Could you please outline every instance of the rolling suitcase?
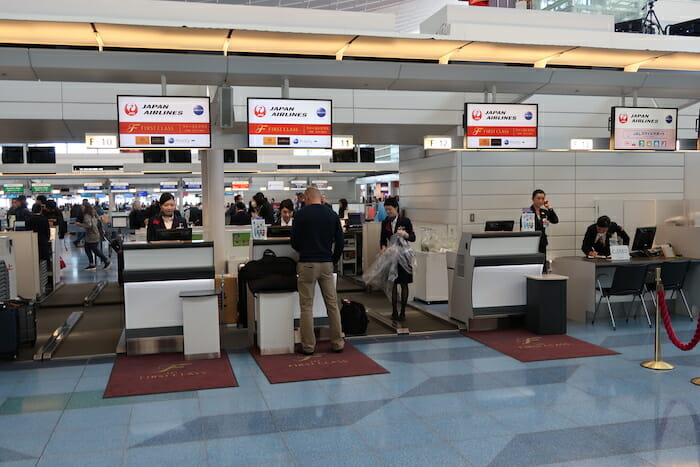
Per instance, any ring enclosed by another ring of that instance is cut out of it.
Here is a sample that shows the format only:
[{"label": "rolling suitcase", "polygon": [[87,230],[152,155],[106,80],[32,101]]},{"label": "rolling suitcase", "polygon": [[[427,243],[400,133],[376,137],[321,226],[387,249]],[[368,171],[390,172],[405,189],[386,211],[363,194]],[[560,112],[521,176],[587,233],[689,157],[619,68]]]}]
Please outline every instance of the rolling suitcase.
[{"label": "rolling suitcase", "polygon": [[17,322],[17,313],[16,309],[3,306],[0,309],[0,356],[12,358],[16,358],[18,347]]},{"label": "rolling suitcase", "polygon": [[369,321],[364,304],[346,299],[342,299],[342,307],[340,311],[342,328],[343,332],[347,335],[362,335],[366,334]]}]

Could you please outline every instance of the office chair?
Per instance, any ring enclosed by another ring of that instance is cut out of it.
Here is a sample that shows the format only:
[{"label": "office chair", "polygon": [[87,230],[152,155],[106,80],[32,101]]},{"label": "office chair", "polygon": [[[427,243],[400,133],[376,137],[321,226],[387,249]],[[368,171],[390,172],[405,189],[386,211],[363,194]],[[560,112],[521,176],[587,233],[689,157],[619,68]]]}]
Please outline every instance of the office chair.
[{"label": "office chair", "polygon": [[[690,261],[666,261],[661,264],[661,278],[664,290],[673,292],[671,298],[676,298],[677,295],[680,295],[684,303],[687,312],[692,322],[694,318],[685,295],[684,288],[683,288],[690,265]],[[656,284],[653,282],[646,285],[651,294],[655,307],[657,298],[655,291]]]},{"label": "office chair", "polygon": [[596,315],[603,299],[606,300],[613,330],[616,330],[616,325],[609,297],[616,296],[633,296],[631,307],[633,310],[636,299],[639,298],[645,313],[649,326],[652,327],[651,322],[644,298],[646,290],[646,279],[648,266],[645,263],[640,265],[631,265],[617,266],[615,270],[611,287],[603,288],[599,278],[597,280],[597,285],[601,296],[596,306],[591,324],[594,324]]}]

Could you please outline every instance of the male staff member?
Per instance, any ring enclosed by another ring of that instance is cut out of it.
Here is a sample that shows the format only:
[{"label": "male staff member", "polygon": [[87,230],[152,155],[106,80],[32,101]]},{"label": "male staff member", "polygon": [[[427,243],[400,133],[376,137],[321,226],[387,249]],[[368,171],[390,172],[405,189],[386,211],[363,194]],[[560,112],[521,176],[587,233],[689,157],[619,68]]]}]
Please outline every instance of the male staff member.
[{"label": "male staff member", "polygon": [[546,254],[546,248],[548,244],[546,229],[550,224],[557,224],[559,221],[558,217],[554,210],[546,199],[546,195],[544,191],[540,189],[533,190],[532,199],[533,203],[529,209],[535,214],[535,230],[541,232],[539,248],[539,252]]},{"label": "male staff member", "polygon": [[291,245],[299,254],[299,261],[297,266],[299,295],[301,316],[300,322],[302,347],[301,354],[310,355],[314,353],[316,341],[314,333],[312,308],[316,282],[320,286],[329,319],[331,343],[334,352],[339,353],[344,350],[344,343],[335,285],[333,278],[333,266],[340,258],[344,245],[344,236],[337,214],[323,205],[320,191],[315,187],[308,187],[305,192],[306,206],[295,215],[291,238]]},{"label": "male staff member", "polygon": [[611,221],[609,217],[604,215],[598,218],[596,223],[588,227],[583,240],[581,249],[586,256],[595,257],[603,257],[610,256],[610,240],[612,236],[616,234],[619,242],[627,246],[630,240],[629,235],[625,232],[621,226]]}]

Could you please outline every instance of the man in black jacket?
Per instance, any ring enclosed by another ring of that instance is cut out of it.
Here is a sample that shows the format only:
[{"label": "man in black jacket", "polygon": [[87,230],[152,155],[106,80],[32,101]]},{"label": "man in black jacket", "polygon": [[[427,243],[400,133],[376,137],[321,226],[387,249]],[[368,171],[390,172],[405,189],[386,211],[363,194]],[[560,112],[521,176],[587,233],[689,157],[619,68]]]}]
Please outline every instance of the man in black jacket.
[{"label": "man in black jacket", "polygon": [[314,298],[315,284],[319,284],[326,308],[329,321],[332,348],[336,352],[342,352],[344,347],[339,309],[333,274],[333,266],[340,259],[344,245],[344,236],[337,214],[322,204],[320,191],[314,187],[308,187],[305,192],[306,206],[295,215],[291,238],[292,247],[299,253],[299,261],[297,266],[298,280],[298,289],[301,315],[300,324],[302,346],[301,353],[305,355],[313,355],[316,342],[314,332],[312,307]]},{"label": "man in black jacket", "polygon": [[598,218],[597,222],[588,227],[583,240],[581,249],[586,256],[595,257],[601,256],[603,257],[610,256],[610,240],[615,234],[621,244],[628,245],[630,240],[629,235],[624,231],[622,227],[611,221],[609,217],[604,215]]}]

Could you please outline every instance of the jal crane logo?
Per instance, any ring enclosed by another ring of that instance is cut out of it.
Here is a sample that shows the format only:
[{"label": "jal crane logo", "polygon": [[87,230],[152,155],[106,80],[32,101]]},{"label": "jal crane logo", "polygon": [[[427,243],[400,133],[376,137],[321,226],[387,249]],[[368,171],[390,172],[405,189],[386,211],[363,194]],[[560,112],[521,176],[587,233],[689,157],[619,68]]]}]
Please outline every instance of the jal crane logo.
[{"label": "jal crane logo", "polygon": [[137,115],[138,111],[138,106],[135,104],[131,103],[127,103],[124,107],[124,111],[127,116],[133,116]]},{"label": "jal crane logo", "polygon": [[261,105],[258,105],[254,107],[254,113],[256,117],[261,118],[266,116],[267,110],[265,106]]},{"label": "jal crane logo", "polygon": [[471,115],[473,120],[478,121],[480,121],[481,120],[483,115],[481,110],[477,110],[474,110]]},{"label": "jal crane logo", "polygon": [[628,114],[624,113],[623,113],[618,116],[619,123],[623,124],[627,123],[629,119]]}]

